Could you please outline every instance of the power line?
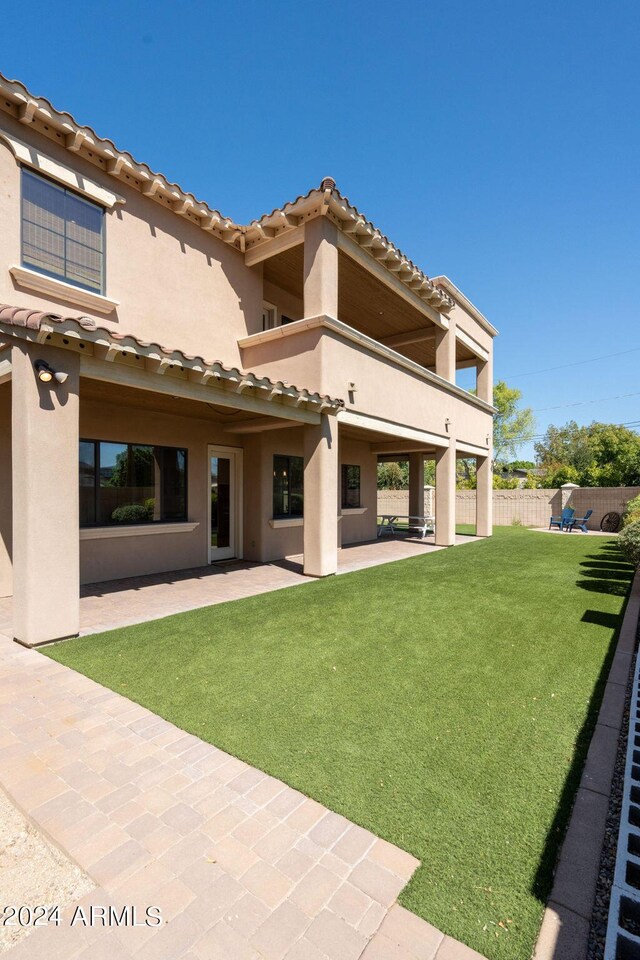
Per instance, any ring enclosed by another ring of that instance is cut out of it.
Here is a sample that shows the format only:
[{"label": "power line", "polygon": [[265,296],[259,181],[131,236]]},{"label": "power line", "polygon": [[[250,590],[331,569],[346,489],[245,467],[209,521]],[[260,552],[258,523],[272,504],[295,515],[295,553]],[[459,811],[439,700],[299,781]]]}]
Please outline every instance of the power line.
[{"label": "power line", "polygon": [[627,350],[598,357],[573,362],[539,370],[530,372],[507,376],[504,380],[511,380],[524,377],[532,376],[567,368],[613,358],[625,355],[629,353],[640,351],[640,347]]},{"label": "power line", "polygon": [[[538,440],[544,440],[547,434],[541,434],[539,435],[535,435],[526,439],[509,441],[513,445],[523,445]],[[640,420],[616,424],[612,424],[615,426],[624,426],[634,428],[640,427]]]},{"label": "power line", "polygon": [[640,396],[640,392],[635,392],[626,394],[608,397],[582,401],[543,408],[535,408],[533,412],[542,412],[561,409],[609,401],[630,398],[628,397]]}]

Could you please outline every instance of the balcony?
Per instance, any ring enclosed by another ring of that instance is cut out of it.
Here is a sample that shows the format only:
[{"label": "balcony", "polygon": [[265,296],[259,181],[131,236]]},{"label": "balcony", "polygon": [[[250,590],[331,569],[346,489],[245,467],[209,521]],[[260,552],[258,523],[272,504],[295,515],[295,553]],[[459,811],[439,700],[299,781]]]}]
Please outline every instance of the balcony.
[{"label": "balcony", "polygon": [[[345,412],[339,418],[376,421],[367,428],[420,442],[447,445],[452,437],[480,455],[490,446],[492,407],[492,340],[495,330],[445,277],[437,285],[400,257],[382,262],[375,249],[365,248],[344,230],[314,207],[307,222],[261,243],[246,254],[249,265],[262,272],[264,300],[273,305],[279,324],[238,340],[243,366],[276,380],[298,383],[345,400]],[[475,366],[477,396],[456,385],[456,370]]]},{"label": "balcony", "polygon": [[388,423],[390,434],[410,440],[438,445],[447,442],[452,429],[459,445],[467,445],[471,454],[486,451],[490,440],[492,408],[487,402],[462,389],[412,358],[339,319],[324,314],[300,320],[243,338],[239,342],[244,366],[272,379],[305,384],[308,388],[345,399],[345,413],[339,416],[351,424],[379,430]]}]

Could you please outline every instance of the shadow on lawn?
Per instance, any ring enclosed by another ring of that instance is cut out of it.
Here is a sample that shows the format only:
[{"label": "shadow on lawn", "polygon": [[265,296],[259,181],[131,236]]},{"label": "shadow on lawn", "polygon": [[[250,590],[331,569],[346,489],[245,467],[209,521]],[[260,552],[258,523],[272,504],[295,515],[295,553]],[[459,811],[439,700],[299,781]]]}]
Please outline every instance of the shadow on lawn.
[{"label": "shadow on lawn", "polygon": [[[612,631],[608,650],[589,702],[586,718],[578,734],[572,764],[567,774],[554,819],[546,838],[545,847],[532,886],[532,892],[544,905],[551,889],[554,868],[567,825],[604,694],[606,684],[616,648],[620,626],[626,609],[626,599],[619,614],[614,614],[588,608],[581,618],[584,623],[596,624]],[[626,563],[615,543],[605,543],[595,554],[587,555],[580,564],[580,578],[575,583],[588,592],[627,597],[634,570],[630,564]],[[554,956],[560,960],[567,946],[561,934]]]}]

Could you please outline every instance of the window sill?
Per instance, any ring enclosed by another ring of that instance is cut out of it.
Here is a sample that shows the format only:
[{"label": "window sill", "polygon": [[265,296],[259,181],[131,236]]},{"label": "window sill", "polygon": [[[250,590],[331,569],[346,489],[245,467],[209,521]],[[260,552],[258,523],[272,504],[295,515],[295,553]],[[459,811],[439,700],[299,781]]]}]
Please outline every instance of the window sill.
[{"label": "window sill", "polygon": [[341,514],[344,516],[353,515],[362,515],[367,511],[368,507],[360,507],[356,508],[342,508]]},{"label": "window sill", "polygon": [[303,526],[303,518],[287,518],[285,519],[270,519],[268,522],[271,527],[275,529],[293,527],[299,527]]},{"label": "window sill", "polygon": [[62,299],[93,310],[99,313],[108,314],[114,311],[119,302],[97,293],[77,287],[72,284],[50,277],[25,267],[14,265],[9,268],[10,274],[19,285],[38,292],[50,295],[57,299]]},{"label": "window sill", "polygon": [[90,527],[80,529],[80,540],[107,539],[150,535],[155,534],[184,533],[191,532],[199,526],[199,522],[177,522],[175,523],[152,523],[117,526]]}]

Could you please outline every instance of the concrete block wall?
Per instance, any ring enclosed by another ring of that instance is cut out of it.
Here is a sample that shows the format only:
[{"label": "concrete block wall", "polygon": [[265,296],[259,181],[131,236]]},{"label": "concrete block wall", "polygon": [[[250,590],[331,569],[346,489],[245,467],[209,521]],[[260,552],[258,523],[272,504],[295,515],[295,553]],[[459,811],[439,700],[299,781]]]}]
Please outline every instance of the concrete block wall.
[{"label": "concrete block wall", "polygon": [[[562,509],[562,491],[558,489],[514,489],[514,490],[493,490],[493,521],[495,526],[508,525],[518,521],[524,526],[547,527],[550,515],[559,515]],[[599,529],[602,518],[607,512],[615,511],[621,514],[627,502],[640,494],[640,487],[585,488],[573,489],[566,504],[575,509],[577,516],[583,516],[589,508],[594,511],[588,525],[589,529]],[[385,513],[407,514],[409,499],[407,490],[398,491],[378,490],[378,514]],[[456,523],[461,524],[475,524],[476,494],[474,490],[459,490],[456,495]]]}]

